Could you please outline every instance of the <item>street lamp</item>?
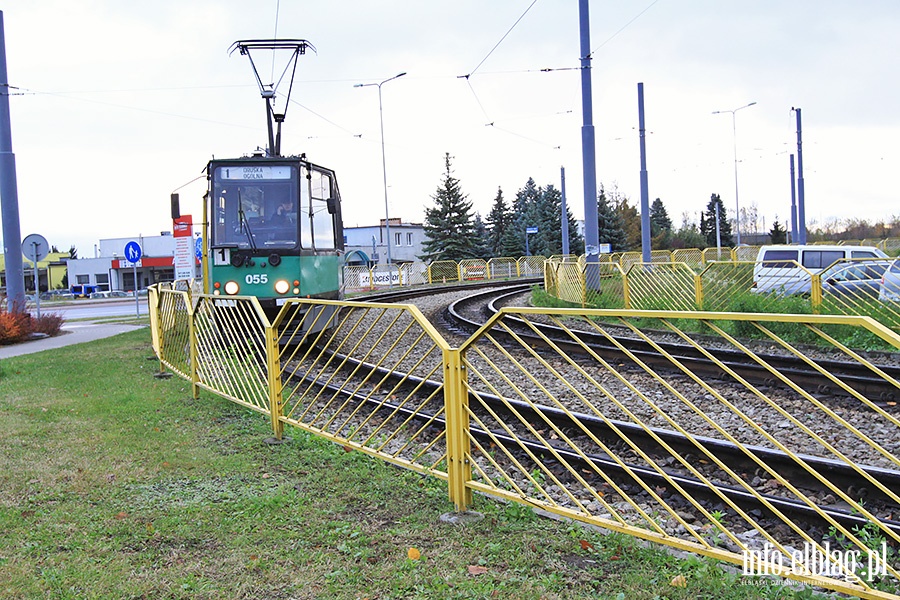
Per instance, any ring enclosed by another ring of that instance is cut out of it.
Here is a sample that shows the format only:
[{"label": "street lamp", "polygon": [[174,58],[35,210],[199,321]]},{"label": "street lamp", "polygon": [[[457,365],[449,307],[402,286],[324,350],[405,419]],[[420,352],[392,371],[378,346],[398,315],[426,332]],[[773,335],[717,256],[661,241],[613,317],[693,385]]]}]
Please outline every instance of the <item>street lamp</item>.
[{"label": "street lamp", "polygon": [[736,112],[743,109],[758,104],[755,101],[732,110],[715,111],[711,114],[718,114],[731,113],[733,124],[734,161],[735,196],[736,216],[735,222],[736,236],[736,242],[739,247],[741,243],[739,203],[738,192],[738,164],[736,138]]},{"label": "street lamp", "polygon": [[388,195],[387,190],[386,161],[384,135],[383,112],[381,86],[390,81],[406,75],[405,71],[378,83],[355,84],[354,87],[360,87],[377,86],[378,90],[381,139],[381,144],[383,164],[383,181],[384,193],[385,215],[386,239],[387,263],[389,268],[391,264],[391,245],[389,222]]}]

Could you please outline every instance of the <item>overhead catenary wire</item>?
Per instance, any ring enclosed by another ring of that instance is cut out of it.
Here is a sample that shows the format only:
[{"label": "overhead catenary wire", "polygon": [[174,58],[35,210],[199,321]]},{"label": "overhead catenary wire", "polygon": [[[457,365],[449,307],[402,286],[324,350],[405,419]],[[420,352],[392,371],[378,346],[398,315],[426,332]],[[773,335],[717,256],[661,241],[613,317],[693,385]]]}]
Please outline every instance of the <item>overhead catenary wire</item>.
[{"label": "overhead catenary wire", "polygon": [[470,73],[459,77],[467,79],[476,72],[500,45],[531,9],[536,4],[538,0],[534,0],[522,14],[513,24],[509,29],[479,63]]},{"label": "overhead catenary wire", "polygon": [[27,94],[23,93],[16,95],[42,95],[88,103],[154,114],[201,122],[209,123],[247,129],[254,129],[248,126],[205,118],[181,114],[135,106],[92,99],[75,96],[73,92],[54,92],[29,90]]},{"label": "overhead catenary wire", "polygon": [[618,30],[592,50],[591,51],[592,56],[601,48],[610,42],[639,18],[652,8],[660,0],[653,0],[650,4]]},{"label": "overhead catenary wire", "polygon": [[[273,39],[278,39],[278,24],[280,8],[280,0],[276,0],[275,17]],[[273,48],[272,62],[272,66],[270,80],[274,85],[275,56],[275,49]]]}]

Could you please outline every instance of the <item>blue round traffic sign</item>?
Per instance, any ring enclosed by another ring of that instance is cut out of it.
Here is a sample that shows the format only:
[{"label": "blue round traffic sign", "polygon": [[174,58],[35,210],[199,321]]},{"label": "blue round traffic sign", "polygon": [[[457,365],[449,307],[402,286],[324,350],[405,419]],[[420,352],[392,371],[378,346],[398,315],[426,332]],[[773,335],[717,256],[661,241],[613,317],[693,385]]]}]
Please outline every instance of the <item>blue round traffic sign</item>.
[{"label": "blue round traffic sign", "polygon": [[140,245],[135,241],[129,241],[126,245],[124,251],[125,256],[128,261],[133,263],[141,259],[142,254],[142,250]]}]

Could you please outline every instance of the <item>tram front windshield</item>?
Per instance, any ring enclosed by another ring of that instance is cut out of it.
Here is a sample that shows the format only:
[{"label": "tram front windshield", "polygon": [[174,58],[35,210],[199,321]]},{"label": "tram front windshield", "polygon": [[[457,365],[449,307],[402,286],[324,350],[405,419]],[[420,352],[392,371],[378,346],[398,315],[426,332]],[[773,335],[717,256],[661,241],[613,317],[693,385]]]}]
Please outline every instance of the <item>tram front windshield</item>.
[{"label": "tram front windshield", "polygon": [[249,167],[216,167],[213,179],[213,203],[214,211],[213,244],[236,246],[243,248],[292,249],[298,247],[299,229],[297,217],[298,203],[297,174],[295,168],[287,166],[263,167],[265,179],[244,179],[243,172]]},{"label": "tram front windshield", "polygon": [[213,218],[212,245],[217,246],[229,246],[250,249],[268,249],[291,250],[302,248],[320,250],[335,249],[333,216],[327,207],[333,184],[331,176],[316,169],[309,169],[305,166],[271,165],[260,166],[239,164],[215,167],[212,180]]}]

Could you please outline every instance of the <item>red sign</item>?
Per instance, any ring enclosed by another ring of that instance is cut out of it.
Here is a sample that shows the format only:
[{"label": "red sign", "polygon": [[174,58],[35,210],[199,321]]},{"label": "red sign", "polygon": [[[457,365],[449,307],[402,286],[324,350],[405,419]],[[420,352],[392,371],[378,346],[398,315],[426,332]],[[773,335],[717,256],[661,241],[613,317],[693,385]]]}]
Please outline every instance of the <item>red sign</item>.
[{"label": "red sign", "polygon": [[177,238],[180,237],[193,237],[192,228],[192,215],[183,215],[173,220],[173,236]]}]

